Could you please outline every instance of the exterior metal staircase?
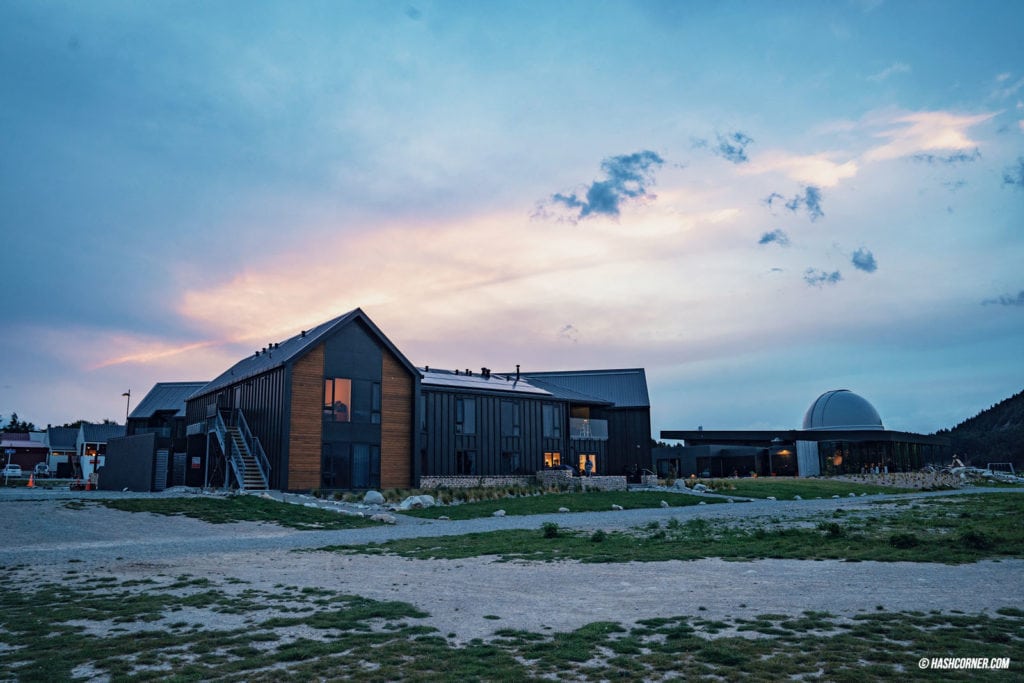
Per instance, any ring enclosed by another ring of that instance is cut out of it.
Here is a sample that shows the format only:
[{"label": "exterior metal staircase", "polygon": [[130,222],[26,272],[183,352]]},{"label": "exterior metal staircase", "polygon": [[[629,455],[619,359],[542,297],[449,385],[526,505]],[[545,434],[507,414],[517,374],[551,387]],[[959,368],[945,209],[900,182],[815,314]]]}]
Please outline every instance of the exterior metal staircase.
[{"label": "exterior metal staircase", "polygon": [[222,412],[217,412],[213,430],[229,464],[229,469],[233,473],[235,482],[240,490],[268,490],[269,484],[270,466],[259,439],[252,435],[241,409],[227,412],[227,420]]}]

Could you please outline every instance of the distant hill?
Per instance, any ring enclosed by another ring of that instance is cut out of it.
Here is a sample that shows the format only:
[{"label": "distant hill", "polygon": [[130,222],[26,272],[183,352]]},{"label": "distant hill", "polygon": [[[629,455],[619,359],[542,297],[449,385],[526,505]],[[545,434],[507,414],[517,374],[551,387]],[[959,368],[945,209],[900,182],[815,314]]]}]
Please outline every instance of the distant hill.
[{"label": "distant hill", "polygon": [[1019,473],[1024,469],[1024,390],[981,412],[977,415],[962,422],[950,430],[940,430],[937,434],[950,436],[952,443],[952,452],[966,457],[965,464],[983,467],[990,462],[1011,462]]}]

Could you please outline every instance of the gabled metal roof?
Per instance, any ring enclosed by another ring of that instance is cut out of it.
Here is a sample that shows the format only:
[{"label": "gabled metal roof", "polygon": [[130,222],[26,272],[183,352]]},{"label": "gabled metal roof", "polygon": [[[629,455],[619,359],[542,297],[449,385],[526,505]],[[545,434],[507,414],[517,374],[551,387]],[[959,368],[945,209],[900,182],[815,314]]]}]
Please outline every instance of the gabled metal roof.
[{"label": "gabled metal roof", "polygon": [[469,391],[512,393],[521,393],[546,396],[551,393],[520,376],[517,381],[515,375],[493,374],[486,376],[477,373],[469,374],[461,373],[457,374],[453,371],[445,370],[418,368],[422,377],[421,384],[424,388],[434,386],[459,389]]},{"label": "gabled metal roof", "polygon": [[[577,371],[535,372],[521,373],[530,381],[550,389],[557,387],[565,394],[561,397],[581,402],[588,399],[592,402],[609,403],[617,407],[650,407],[645,371],[641,368],[629,369],[587,370]],[[570,392],[575,394],[577,398],[571,397]]]},{"label": "gabled metal roof", "polygon": [[106,443],[110,438],[123,437],[126,433],[126,428],[124,425],[110,424],[101,424],[83,423],[80,428],[80,435],[83,441],[87,443]]},{"label": "gabled metal roof", "polygon": [[284,341],[273,343],[239,361],[225,372],[189,396],[190,399],[205,395],[231,385],[242,380],[259,375],[292,362],[302,356],[339,328],[357,320],[361,320],[382,343],[412,374],[416,375],[416,369],[359,307],[342,315],[304,331]]},{"label": "gabled metal roof", "polygon": [[48,427],[47,432],[46,444],[53,450],[75,450],[79,429],[72,427]]},{"label": "gabled metal roof", "polygon": [[185,401],[192,394],[208,384],[208,382],[159,382],[150,390],[131,413],[129,419],[147,419],[162,411],[175,411],[175,417],[185,416]]}]

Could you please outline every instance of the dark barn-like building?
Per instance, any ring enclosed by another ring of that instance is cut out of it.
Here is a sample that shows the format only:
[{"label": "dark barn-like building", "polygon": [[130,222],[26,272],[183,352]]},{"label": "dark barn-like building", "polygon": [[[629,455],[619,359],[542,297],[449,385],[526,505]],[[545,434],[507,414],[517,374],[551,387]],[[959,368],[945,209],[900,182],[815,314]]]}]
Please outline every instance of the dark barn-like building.
[{"label": "dark barn-like building", "polygon": [[186,404],[188,462],[200,462],[204,482],[213,485],[290,490],[331,489],[410,488],[424,477],[479,477],[534,473],[546,467],[570,466],[581,473],[604,474],[638,473],[650,461],[650,411],[643,369],[532,373],[495,373],[415,368],[360,308],[278,343],[269,343],[190,395]]}]

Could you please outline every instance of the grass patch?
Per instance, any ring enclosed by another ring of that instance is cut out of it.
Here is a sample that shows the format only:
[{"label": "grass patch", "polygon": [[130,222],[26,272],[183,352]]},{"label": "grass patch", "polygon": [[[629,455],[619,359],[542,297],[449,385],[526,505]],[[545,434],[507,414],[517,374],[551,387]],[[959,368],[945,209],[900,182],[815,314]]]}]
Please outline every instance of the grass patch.
[{"label": "grass patch", "polygon": [[454,520],[472,519],[491,516],[496,510],[505,510],[506,515],[556,514],[562,506],[574,512],[611,511],[613,503],[625,509],[643,509],[660,507],[663,500],[671,507],[680,507],[696,505],[702,502],[710,503],[722,503],[726,500],[716,497],[704,497],[670,492],[640,491],[594,491],[577,493],[552,493],[474,502],[405,511],[400,513],[410,516],[435,519],[444,516]]},{"label": "grass patch", "polygon": [[862,495],[911,493],[916,491],[911,489],[827,479],[759,477],[755,478],[721,479],[705,480],[701,482],[712,488],[716,493],[734,496],[763,499],[773,497],[779,500],[794,500],[797,495],[804,499],[823,498],[830,498],[835,495],[846,498],[852,493],[858,496]]},{"label": "grass patch", "polygon": [[[11,579],[31,590],[0,592],[0,668],[10,680],[69,680],[83,677],[119,680],[213,680],[282,681],[333,680],[405,681],[450,680],[535,680],[543,678],[580,681],[695,679],[761,681],[809,678],[845,681],[904,677],[916,671],[919,657],[1010,657],[1010,670],[985,672],[985,681],[1019,680],[1024,654],[1024,611],[1006,607],[994,615],[876,611],[844,619],[826,613],[760,614],[750,620],[711,620],[686,616],[646,619],[631,627],[614,622],[594,622],[569,632],[542,633],[499,628],[488,640],[476,639],[461,646],[417,621],[427,615],[406,603],[376,601],[326,590],[280,586],[271,592],[180,576],[133,587],[102,576],[42,585],[31,584],[32,569],[13,569]],[[256,616],[250,622],[219,627],[215,614],[228,604]],[[942,680],[972,680],[978,672],[942,671]],[[499,627],[498,614],[483,616]]]},{"label": "grass patch", "polygon": [[127,512],[146,512],[170,516],[181,515],[216,524],[240,522],[267,522],[302,530],[346,529],[378,525],[367,518],[340,514],[332,511],[284,503],[250,495],[237,495],[225,497],[155,498],[109,499],[98,501],[107,507]]},{"label": "grass patch", "polygon": [[547,522],[539,530],[513,530],[465,535],[393,540],[382,544],[329,546],[320,550],[349,553],[390,554],[419,559],[458,559],[489,555],[505,560],[609,562],[691,560],[713,557],[735,560],[774,558],[797,559],[839,559],[853,561],[906,561],[956,564],[993,558],[1024,557],[1024,527],[1019,521],[1024,513],[1024,495],[994,493],[929,499],[914,507],[894,506],[865,517],[845,516],[843,522],[821,521],[814,525],[795,526],[757,525],[745,521],[742,526],[702,519],[668,521],[664,526],[655,521],[640,529],[599,533],[576,531]]}]

